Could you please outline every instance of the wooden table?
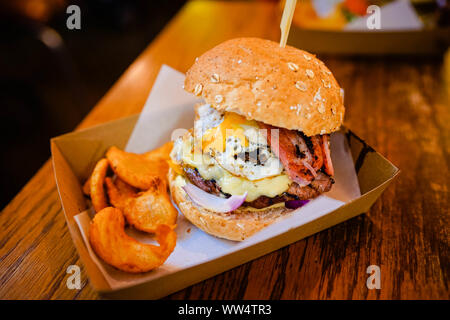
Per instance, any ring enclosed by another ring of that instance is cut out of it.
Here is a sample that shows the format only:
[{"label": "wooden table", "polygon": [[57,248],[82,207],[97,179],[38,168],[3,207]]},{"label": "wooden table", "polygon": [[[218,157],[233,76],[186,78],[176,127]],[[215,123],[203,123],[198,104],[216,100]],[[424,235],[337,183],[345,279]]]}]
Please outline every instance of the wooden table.
[{"label": "wooden table", "polygon": [[[450,83],[449,56],[446,65],[441,58],[348,58],[322,57],[346,91],[346,125],[402,170],[400,177],[392,184],[367,214],[358,217],[174,294],[167,298],[269,299],[382,299],[449,298],[449,214],[450,116],[447,91]],[[66,268],[73,263],[82,266],[67,229],[54,181],[51,163],[47,162],[2,212],[0,216],[0,298],[20,299],[98,299],[82,269],[82,290],[68,290]],[[186,5],[130,67],[79,126],[84,128],[140,112],[160,67],[164,63],[185,72],[198,55],[222,41],[238,36],[254,36],[278,40],[280,15],[274,3],[237,3],[193,2]],[[381,268],[381,290],[368,290],[366,286],[366,267],[378,264]]]}]

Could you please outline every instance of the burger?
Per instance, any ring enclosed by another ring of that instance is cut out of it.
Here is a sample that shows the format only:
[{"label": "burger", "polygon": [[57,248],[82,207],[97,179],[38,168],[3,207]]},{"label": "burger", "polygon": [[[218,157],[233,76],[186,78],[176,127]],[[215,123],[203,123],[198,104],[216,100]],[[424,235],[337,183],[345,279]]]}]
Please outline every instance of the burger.
[{"label": "burger", "polygon": [[247,238],[308,201],[332,189],[334,171],[330,153],[330,134],[341,127],[345,111],[342,92],[336,80],[325,64],[310,53],[288,46],[282,48],[275,42],[257,38],[237,38],[225,42],[201,55],[187,72],[184,85],[184,90],[203,98],[204,102],[195,106],[196,115],[193,128],[175,141],[171,155],[169,176],[169,184],[174,201],[187,219],[202,230],[217,237],[239,241]]}]

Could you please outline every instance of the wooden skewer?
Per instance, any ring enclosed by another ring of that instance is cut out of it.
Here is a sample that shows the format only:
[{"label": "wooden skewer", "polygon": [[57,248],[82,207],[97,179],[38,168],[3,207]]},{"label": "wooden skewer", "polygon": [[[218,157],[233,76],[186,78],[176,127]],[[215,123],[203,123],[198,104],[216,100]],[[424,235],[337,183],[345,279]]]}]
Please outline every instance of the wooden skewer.
[{"label": "wooden skewer", "polygon": [[280,25],[281,32],[280,47],[285,47],[288,39],[289,32],[293,17],[296,6],[297,0],[286,0],[284,8],[283,14]]}]

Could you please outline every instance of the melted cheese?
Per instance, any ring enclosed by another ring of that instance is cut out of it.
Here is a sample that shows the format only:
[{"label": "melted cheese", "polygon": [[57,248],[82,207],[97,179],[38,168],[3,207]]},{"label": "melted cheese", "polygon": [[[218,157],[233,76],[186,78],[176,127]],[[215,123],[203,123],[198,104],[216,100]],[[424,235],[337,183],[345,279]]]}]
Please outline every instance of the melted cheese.
[{"label": "melted cheese", "polygon": [[223,192],[234,195],[243,195],[247,190],[248,194],[246,201],[252,201],[263,195],[270,197],[274,197],[284,192],[289,188],[290,180],[285,174],[256,181],[252,181],[226,173],[217,181]]},{"label": "melted cheese", "polygon": [[202,177],[206,180],[210,180],[214,179],[223,192],[233,195],[241,195],[246,192],[248,193],[246,201],[250,202],[256,199],[260,196],[274,197],[281,194],[287,190],[291,182],[287,175],[283,173],[272,177],[268,177],[260,180],[252,181],[232,174],[217,164],[216,160],[205,153],[193,153],[193,137],[184,138],[181,149],[181,159],[184,164],[189,165],[197,169]]},{"label": "melted cheese", "polygon": [[176,174],[181,175],[183,173],[183,169],[182,169],[181,165],[180,165],[176,163],[172,160],[169,160],[167,161],[169,166]]}]

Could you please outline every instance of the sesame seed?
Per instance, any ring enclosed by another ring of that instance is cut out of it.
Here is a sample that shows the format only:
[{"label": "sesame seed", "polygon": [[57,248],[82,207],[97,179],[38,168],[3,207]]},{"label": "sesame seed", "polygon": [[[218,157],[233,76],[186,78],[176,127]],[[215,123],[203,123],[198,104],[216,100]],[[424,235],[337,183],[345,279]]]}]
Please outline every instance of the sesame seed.
[{"label": "sesame seed", "polygon": [[199,58],[197,56],[195,59],[195,62],[197,62]]},{"label": "sesame seed", "polygon": [[311,57],[305,54],[303,55],[306,60],[309,61],[311,60]]},{"label": "sesame seed", "polygon": [[290,62],[287,63],[287,64],[289,68],[290,69],[294,71],[298,71],[299,68],[297,64]]},{"label": "sesame seed", "polygon": [[240,59],[236,62],[239,64],[243,63],[242,62],[242,60]]},{"label": "sesame seed", "polygon": [[201,94],[203,88],[202,84],[197,84],[194,89],[194,94],[197,96]]},{"label": "sesame seed", "polygon": [[313,99],[313,100],[315,103],[318,99],[319,101],[322,100],[322,98],[320,92],[321,89],[320,86]]},{"label": "sesame seed", "polygon": [[221,103],[223,100],[223,96],[221,95],[216,95],[215,98],[215,102],[217,103]]},{"label": "sesame seed", "polygon": [[326,82],[323,78],[322,81],[322,82],[325,88],[331,88],[331,83],[330,82]]},{"label": "sesame seed", "polygon": [[314,72],[312,70],[308,69],[306,69],[306,74],[309,78],[313,78],[314,76]]},{"label": "sesame seed", "polygon": [[301,81],[297,81],[295,84],[295,87],[300,90],[302,91],[306,91],[307,89],[306,85],[305,83]]},{"label": "sesame seed", "polygon": [[259,101],[255,104],[259,107],[261,106],[261,101]]},{"label": "sesame seed", "polygon": [[218,83],[220,79],[218,74],[214,73],[211,77],[211,82],[216,83]]},{"label": "sesame seed", "polygon": [[318,108],[318,110],[320,113],[324,113],[325,111],[325,107],[323,103],[321,103]]},{"label": "sesame seed", "polygon": [[326,130],[322,129],[320,133],[322,135],[326,133]]}]

